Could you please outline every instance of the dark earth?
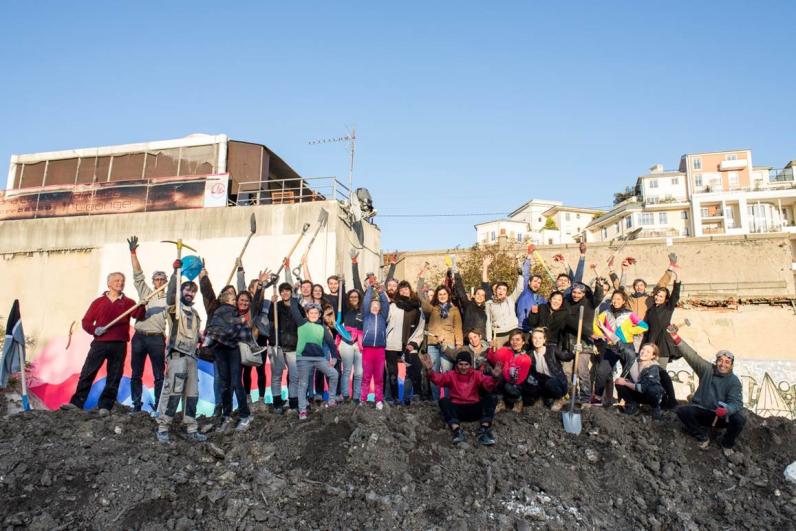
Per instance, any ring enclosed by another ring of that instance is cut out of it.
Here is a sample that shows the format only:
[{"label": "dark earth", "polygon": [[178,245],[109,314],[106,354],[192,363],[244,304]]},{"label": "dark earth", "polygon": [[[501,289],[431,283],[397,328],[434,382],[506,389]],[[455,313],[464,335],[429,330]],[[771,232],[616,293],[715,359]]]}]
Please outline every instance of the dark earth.
[{"label": "dark earth", "polygon": [[796,422],[751,415],[734,453],[724,452],[714,443],[706,452],[683,434],[673,413],[654,423],[648,415],[627,418],[615,409],[590,408],[583,411],[583,431],[578,437],[563,432],[561,416],[539,406],[497,415],[494,430],[498,445],[486,449],[475,442],[475,426],[468,426],[468,441],[455,449],[435,406],[424,404],[378,412],[370,406],[345,405],[311,413],[309,421],[259,411],[248,433],[218,434],[211,419],[199,419],[210,440],[205,444],[187,442],[175,427],[170,445],[156,443],[154,421],[146,416],[130,417],[121,406],[105,419],[92,412],[32,411],[0,419],[0,523],[3,529],[420,529],[792,529],[796,528],[796,485],[784,479],[783,469],[796,459]]}]

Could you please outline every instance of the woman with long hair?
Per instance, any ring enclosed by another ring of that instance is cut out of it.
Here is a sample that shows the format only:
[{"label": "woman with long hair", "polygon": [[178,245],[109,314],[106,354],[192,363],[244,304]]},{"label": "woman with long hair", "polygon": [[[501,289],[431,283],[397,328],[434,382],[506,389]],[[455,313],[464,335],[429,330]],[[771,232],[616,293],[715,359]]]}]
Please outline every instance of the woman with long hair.
[{"label": "woman with long hair", "polygon": [[681,283],[680,275],[677,267],[673,265],[667,270],[675,279],[671,294],[667,287],[657,286],[653,289],[652,296],[653,305],[648,308],[645,320],[649,327],[644,335],[642,343],[654,344],[658,350],[657,363],[660,367],[660,381],[664,391],[662,406],[666,409],[673,409],[677,404],[673,384],[671,378],[666,370],[669,361],[680,357],[678,350],[667,330],[680,297]]},{"label": "woman with long hair", "polygon": [[386,356],[387,384],[392,398],[396,403],[399,399],[398,378],[398,361],[403,357],[407,365],[406,375],[403,391],[403,405],[410,405],[412,395],[420,395],[422,384],[422,363],[419,357],[420,346],[423,341],[423,334],[425,327],[425,321],[419,297],[414,293],[408,281],[402,281],[397,284],[397,291],[391,302],[387,330]]},{"label": "woman with long hair", "polygon": [[[440,285],[434,291],[434,296],[430,302],[426,297],[421,298],[421,307],[428,316],[428,353],[432,361],[434,371],[443,373],[453,368],[453,362],[447,358],[444,353],[451,350],[455,351],[464,345],[461,313],[452,303],[450,290],[445,285]],[[439,399],[439,388],[432,384],[432,395],[435,401]]]},{"label": "woman with long hair", "polygon": [[648,325],[627,307],[627,294],[622,290],[615,290],[611,297],[611,306],[606,310],[600,313],[594,321],[593,331],[594,337],[603,342],[602,352],[596,374],[594,394],[591,401],[592,405],[610,405],[613,397],[608,397],[604,403],[602,397],[606,384],[610,379],[617,362],[635,357],[634,338],[639,335],[643,335],[648,329]]},{"label": "woman with long hair", "polygon": [[564,340],[566,331],[567,319],[567,314],[564,302],[564,294],[557,290],[550,293],[548,300],[529,310],[525,323],[521,323],[523,331],[527,328],[534,331],[538,328],[545,329],[546,343],[558,345],[565,349]]},{"label": "woman with long hair", "polygon": [[342,361],[342,398],[347,401],[353,397],[354,402],[359,403],[363,373],[362,356],[362,325],[363,321],[361,300],[362,296],[358,290],[352,289],[347,292],[346,297],[347,304],[343,316],[343,326],[352,338],[350,342],[338,335],[336,340]]}]

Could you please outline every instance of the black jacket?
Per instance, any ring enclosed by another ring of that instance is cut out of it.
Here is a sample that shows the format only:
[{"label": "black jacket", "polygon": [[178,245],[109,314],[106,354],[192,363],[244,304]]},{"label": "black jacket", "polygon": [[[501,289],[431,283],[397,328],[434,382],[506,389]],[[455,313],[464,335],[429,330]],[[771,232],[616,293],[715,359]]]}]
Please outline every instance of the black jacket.
[{"label": "black jacket", "polygon": [[564,304],[559,310],[553,311],[548,303],[539,304],[537,313],[529,313],[523,326],[527,324],[529,330],[539,327],[546,327],[546,339],[548,343],[556,344],[565,348],[565,335],[567,323],[568,313]]},{"label": "black jacket", "polygon": [[482,337],[486,337],[486,331],[487,317],[485,304],[478,305],[474,300],[469,300],[460,274],[456,273],[454,276],[454,293],[459,303],[459,308],[463,315],[462,320],[462,327],[464,335],[471,330],[477,330]]},{"label": "black jacket", "polygon": [[244,326],[237,309],[233,305],[222,303],[214,310],[212,317],[209,321],[206,330],[206,334],[211,337],[217,342],[229,347],[233,347],[237,346],[241,329]]},{"label": "black jacket", "polygon": [[574,345],[577,334],[579,319],[579,308],[583,306],[584,310],[582,342],[588,345],[593,343],[591,339],[592,331],[592,325],[595,315],[595,310],[602,300],[603,296],[603,288],[598,282],[593,292],[587,285],[586,294],[577,302],[573,301],[570,294],[566,300],[566,308],[567,316],[565,333],[568,335],[572,345]]},{"label": "black jacket", "polygon": [[680,357],[680,354],[670,335],[666,330],[667,326],[671,323],[672,316],[680,297],[681,282],[675,282],[669,300],[660,306],[653,305],[648,309],[644,319],[649,327],[643,338],[642,344],[649,343],[653,343],[659,347],[659,357],[663,358],[676,359]]},{"label": "black jacket", "polygon": [[[290,311],[290,305],[286,305],[280,298],[276,304],[272,304],[269,313],[269,318],[271,325],[270,343],[274,346],[276,340],[274,322],[274,308],[278,307],[278,313],[279,345],[285,351],[295,351],[298,340],[297,324],[294,319]],[[303,308],[298,310],[303,314]]]},{"label": "black jacket", "polygon": [[[561,364],[561,362],[566,362],[574,359],[574,354],[562,349],[558,345],[548,344],[545,351],[544,358],[550,371],[552,377],[558,380],[562,380],[566,383],[566,376]],[[532,374],[536,375],[540,374],[537,371],[538,366],[535,360],[535,352],[531,352],[534,359],[531,370]]]}]

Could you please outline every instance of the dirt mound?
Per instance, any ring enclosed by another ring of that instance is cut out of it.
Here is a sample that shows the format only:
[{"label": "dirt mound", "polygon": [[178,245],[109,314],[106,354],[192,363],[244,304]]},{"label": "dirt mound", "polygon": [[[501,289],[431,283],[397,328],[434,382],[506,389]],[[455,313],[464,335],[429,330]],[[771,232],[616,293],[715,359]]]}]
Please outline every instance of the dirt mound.
[{"label": "dirt mound", "polygon": [[454,449],[435,407],[427,404],[376,412],[372,407],[343,406],[311,414],[309,421],[258,412],[249,432],[222,436],[204,422],[211,443],[193,444],[177,436],[168,447],[155,442],[153,420],[120,412],[103,419],[92,412],[29,412],[0,420],[0,522],[7,529],[97,528],[108,529],[286,528],[337,529],[390,528],[519,528],[780,529],[792,528],[796,517],[796,485],[786,483],[782,470],[796,458],[796,422],[751,416],[735,453],[726,456],[715,447],[704,452],[682,433],[673,414],[654,424],[648,417],[625,418],[616,411],[597,408],[584,411],[584,432],[577,437],[563,433],[560,416],[536,406],[523,413],[501,413],[495,422],[496,447],[478,447],[472,425],[466,443]]}]

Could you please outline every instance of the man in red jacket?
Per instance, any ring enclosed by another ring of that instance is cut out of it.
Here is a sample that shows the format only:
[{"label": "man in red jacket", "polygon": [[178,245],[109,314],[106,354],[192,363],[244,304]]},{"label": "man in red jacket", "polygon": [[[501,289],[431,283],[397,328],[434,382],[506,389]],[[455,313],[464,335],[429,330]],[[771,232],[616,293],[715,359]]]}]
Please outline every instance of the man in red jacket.
[{"label": "man in red jacket", "polygon": [[115,403],[124,366],[131,318],[140,319],[145,316],[145,306],[141,306],[112,326],[106,327],[109,323],[137,304],[132,300],[124,295],[125,277],[122,273],[116,272],[107,276],[108,291],[93,301],[82,320],[82,328],[94,338],[80,374],[76,390],[69,403],[62,405],[61,409],[67,410],[83,408],[94,380],[103,363],[107,360],[107,370],[106,383],[98,402],[100,416],[107,416]]},{"label": "man in red jacket", "polygon": [[521,412],[524,404],[529,405],[533,403],[532,390],[527,382],[532,364],[532,358],[525,349],[525,340],[522,330],[516,329],[509,333],[508,345],[496,350],[490,349],[487,354],[487,361],[494,367],[501,365],[503,369],[503,381],[499,391],[502,392],[505,408],[509,409],[513,408],[515,412]]},{"label": "man in red jacket", "polygon": [[491,428],[496,402],[493,392],[503,367],[499,364],[494,367],[491,377],[472,368],[472,357],[469,351],[463,350],[457,354],[454,370],[443,373],[433,371],[433,362],[427,354],[421,356],[421,361],[426,368],[431,382],[445,390],[445,397],[439,400],[439,405],[445,420],[452,432],[452,443],[458,444],[464,441],[465,437],[460,425],[461,421],[481,421],[477,439],[482,445],[489,446],[496,444]]}]

